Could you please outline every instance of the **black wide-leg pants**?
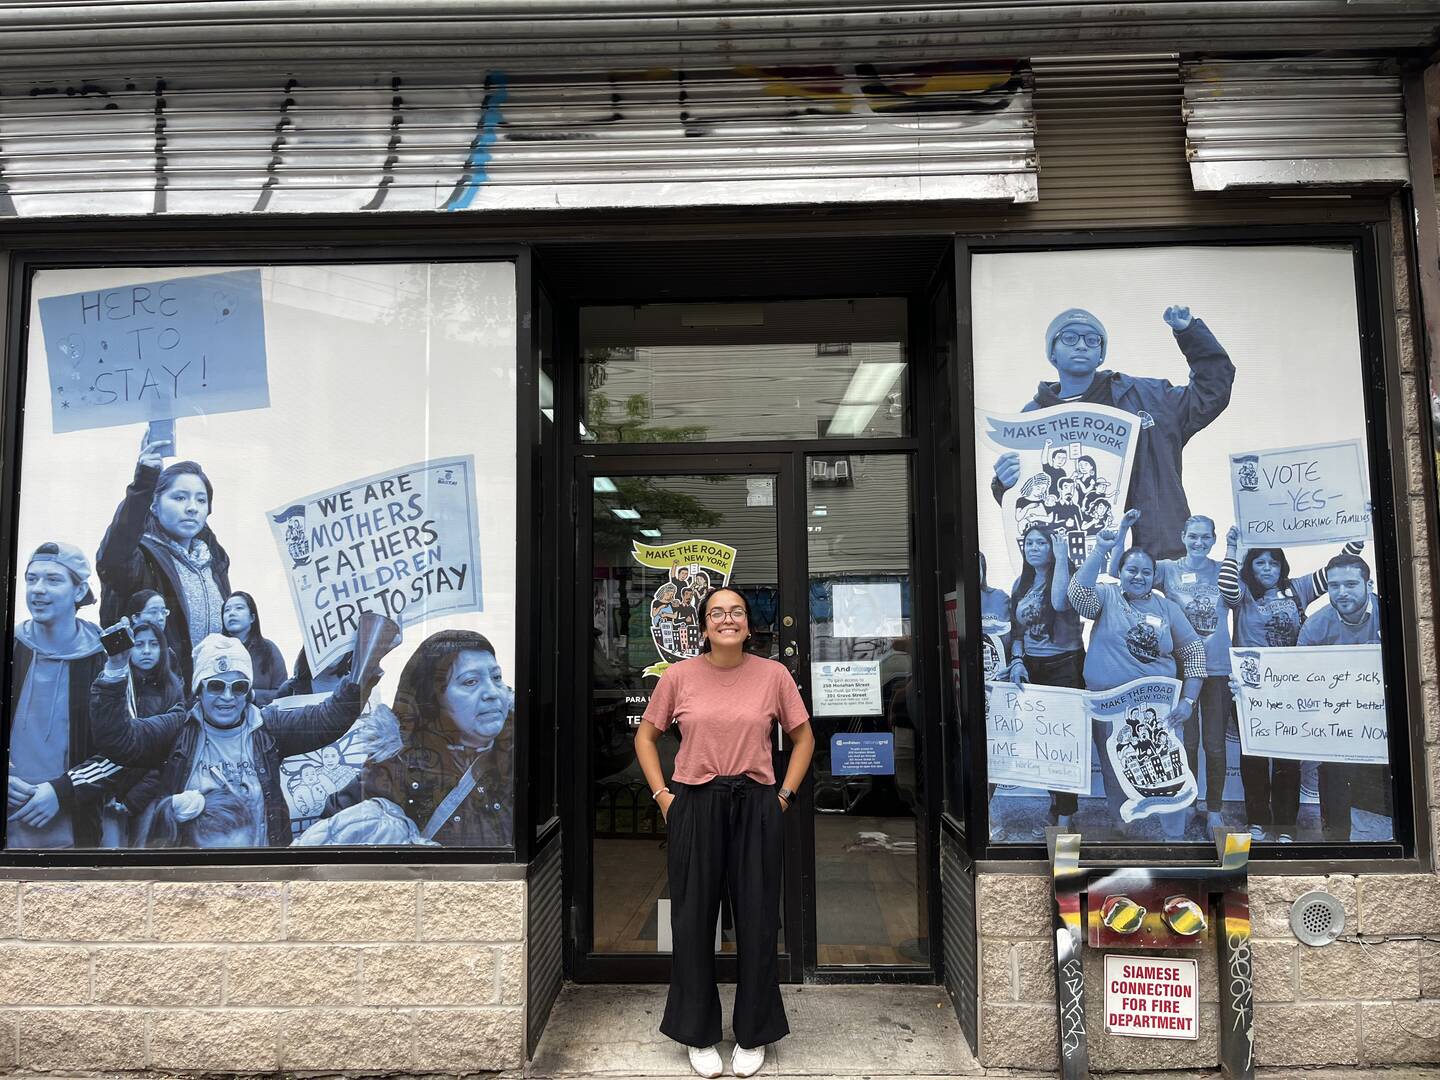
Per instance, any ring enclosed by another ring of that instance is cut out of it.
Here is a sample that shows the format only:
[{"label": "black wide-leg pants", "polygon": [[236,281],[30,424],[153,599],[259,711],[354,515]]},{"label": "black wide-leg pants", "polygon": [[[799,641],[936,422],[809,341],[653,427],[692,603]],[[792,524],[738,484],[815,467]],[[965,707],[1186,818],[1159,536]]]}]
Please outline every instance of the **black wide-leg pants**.
[{"label": "black wide-leg pants", "polygon": [[777,953],[783,846],[782,813],[775,789],[745,776],[725,776],[700,785],[669,784],[675,795],[668,814],[668,860],[673,948],[671,983],[660,1032],[686,1046],[709,1047],[722,1039],[722,1018],[716,977],[714,939],[722,892],[729,898],[734,918],[738,969],[733,1021],[734,1038],[741,1047],[755,1048],[778,1040],[790,1032],[780,992]]}]

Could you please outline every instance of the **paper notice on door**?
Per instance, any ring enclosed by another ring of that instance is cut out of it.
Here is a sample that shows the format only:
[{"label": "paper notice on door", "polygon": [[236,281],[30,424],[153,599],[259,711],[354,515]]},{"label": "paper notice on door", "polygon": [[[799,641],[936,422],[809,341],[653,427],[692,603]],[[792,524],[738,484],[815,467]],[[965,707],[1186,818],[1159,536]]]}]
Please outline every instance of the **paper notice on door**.
[{"label": "paper notice on door", "polygon": [[769,507],[774,505],[774,478],[770,476],[747,477],[747,494],[746,503],[747,507]]},{"label": "paper notice on door", "polygon": [[833,622],[832,637],[895,638],[905,636],[903,621],[901,584],[897,582],[835,582],[832,587]]},{"label": "paper notice on door", "polygon": [[870,716],[883,714],[879,661],[849,661],[845,662],[812,662],[812,699],[815,716]]}]

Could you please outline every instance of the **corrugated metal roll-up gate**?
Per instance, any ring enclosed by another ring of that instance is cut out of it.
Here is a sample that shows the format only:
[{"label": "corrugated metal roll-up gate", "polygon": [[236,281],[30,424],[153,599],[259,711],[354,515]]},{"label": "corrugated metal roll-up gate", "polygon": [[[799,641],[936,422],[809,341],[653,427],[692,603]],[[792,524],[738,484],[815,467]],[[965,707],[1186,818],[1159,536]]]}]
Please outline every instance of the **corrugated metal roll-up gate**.
[{"label": "corrugated metal roll-up gate", "polygon": [[1037,194],[1032,99],[1029,70],[1012,61],[916,65],[622,71],[508,77],[499,71],[468,79],[387,76],[363,85],[318,77],[270,84],[234,78],[11,84],[0,97],[0,216],[529,209],[947,200],[1033,201]]},{"label": "corrugated metal roll-up gate", "polygon": [[1392,60],[1287,58],[1258,61],[1216,61],[1182,64],[1187,153],[1195,189],[1209,191],[1240,187],[1376,184],[1404,184],[1408,177],[1405,113],[1400,75]]}]

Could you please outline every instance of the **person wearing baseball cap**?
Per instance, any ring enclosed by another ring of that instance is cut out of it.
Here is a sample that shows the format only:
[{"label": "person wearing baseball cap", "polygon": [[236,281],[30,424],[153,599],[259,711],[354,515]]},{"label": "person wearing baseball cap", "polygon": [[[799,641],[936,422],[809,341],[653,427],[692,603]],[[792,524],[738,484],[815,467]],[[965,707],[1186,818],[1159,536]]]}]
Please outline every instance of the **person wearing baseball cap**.
[{"label": "person wearing baseball cap", "polygon": [[222,790],[239,798],[249,811],[252,847],[287,846],[291,843],[290,815],[282,793],[280,763],[284,758],[320,749],[342,736],[357,719],[379,672],[364,689],[347,675],[325,701],[313,705],[286,709],[273,704],[260,708],[255,705],[251,656],[240,640],[212,632],[197,643],[191,657],[190,700],[162,714],[131,719],[126,705],[125,682],[127,655],[111,656],[94,683],[90,708],[93,737],[117,762],[160,769],[159,799],[188,799]]},{"label": "person wearing baseball cap", "polygon": [[92,755],[89,722],[89,688],[105,660],[98,626],[77,617],[77,609],[96,601],[90,586],[91,569],[85,554],[73,544],[52,541],[40,544],[31,555],[24,574],[25,599],[31,617],[16,626],[12,686],[7,803],[7,844],[13,848],[99,847],[101,842],[101,807],[121,781],[122,769],[111,761]]},{"label": "person wearing baseball cap", "polygon": [[[1215,420],[1229,404],[1236,369],[1210,330],[1183,305],[1170,305],[1162,315],[1190,369],[1190,380],[1183,386],[1174,386],[1169,380],[1132,376],[1112,370],[1100,370],[1106,361],[1109,338],[1105,326],[1095,314],[1080,307],[1063,310],[1051,320],[1045,331],[1046,358],[1059,375],[1056,381],[1041,381],[1034,396],[1023,408],[1025,412],[1077,402],[1109,406],[1138,416],[1140,425],[1125,508],[1144,511],[1134,528],[1133,541],[1157,559],[1180,558],[1186,553],[1179,539],[1191,512],[1183,486],[1182,453],[1188,440]],[[997,502],[1020,480],[1021,464],[1018,453],[1004,452],[995,462],[992,492]]]}]

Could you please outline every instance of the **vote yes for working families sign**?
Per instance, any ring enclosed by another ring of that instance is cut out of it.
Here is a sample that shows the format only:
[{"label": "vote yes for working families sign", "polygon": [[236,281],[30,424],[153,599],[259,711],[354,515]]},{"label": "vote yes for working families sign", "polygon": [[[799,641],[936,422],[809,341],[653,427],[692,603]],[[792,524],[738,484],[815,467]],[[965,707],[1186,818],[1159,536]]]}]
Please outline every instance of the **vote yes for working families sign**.
[{"label": "vote yes for working families sign", "polygon": [[483,610],[473,455],[422,462],[313,494],[268,513],[270,527],[285,564],[291,592],[305,637],[305,648],[312,672],[319,672],[350,649],[361,613],[379,612],[404,626],[448,614]]},{"label": "vote yes for working families sign", "polygon": [[1108,406],[1078,403],[1015,414],[999,414],[977,409],[977,434],[983,448],[988,447],[993,455],[979,464],[987,473],[1001,454],[1013,452],[1020,458],[1019,480],[1003,494],[1002,509],[1013,569],[1017,574],[1021,567],[1020,540],[1033,523],[1064,530],[1071,561],[1077,565],[1088,553],[1101,529],[1114,528],[1122,517],[1142,418]]},{"label": "vote yes for working families sign", "polygon": [[1232,669],[1240,689],[1236,695],[1242,749],[1245,754],[1294,760],[1384,764],[1390,761],[1381,650],[1378,644],[1231,649]]},{"label": "vote yes for working families sign", "polygon": [[1368,482],[1364,454],[1359,440],[1230,454],[1230,467],[1236,520],[1244,547],[1302,545],[1366,539],[1370,533]]}]

